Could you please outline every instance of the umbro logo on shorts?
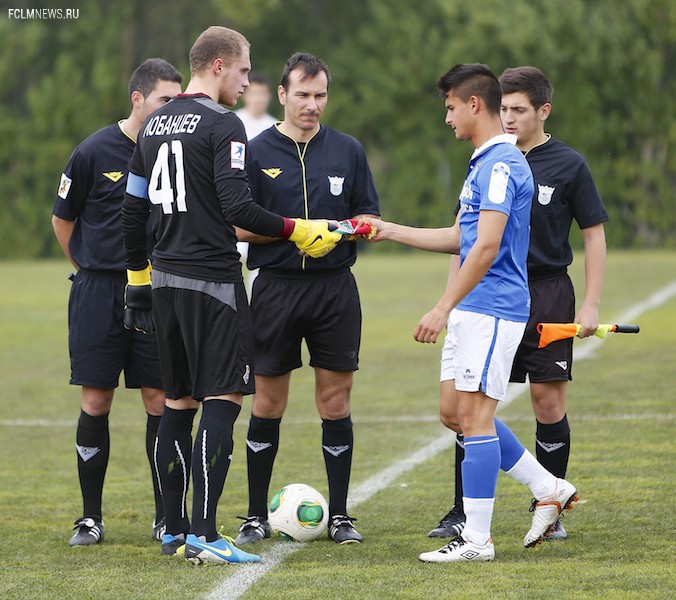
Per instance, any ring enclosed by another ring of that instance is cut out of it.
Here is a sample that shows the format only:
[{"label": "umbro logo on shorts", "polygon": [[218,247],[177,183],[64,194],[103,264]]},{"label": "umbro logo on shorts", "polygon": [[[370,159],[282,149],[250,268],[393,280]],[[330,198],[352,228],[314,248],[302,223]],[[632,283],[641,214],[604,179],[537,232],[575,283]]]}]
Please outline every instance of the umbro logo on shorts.
[{"label": "umbro logo on shorts", "polygon": [[565,371],[567,368],[567,361],[556,361],[555,364]]}]

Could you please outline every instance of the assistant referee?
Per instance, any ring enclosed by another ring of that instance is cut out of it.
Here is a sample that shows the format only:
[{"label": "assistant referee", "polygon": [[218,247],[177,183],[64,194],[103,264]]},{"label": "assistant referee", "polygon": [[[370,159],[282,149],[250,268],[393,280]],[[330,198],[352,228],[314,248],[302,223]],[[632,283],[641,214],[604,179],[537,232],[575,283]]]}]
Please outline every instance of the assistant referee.
[{"label": "assistant referee", "polygon": [[181,92],[182,76],[171,64],[157,57],[147,60],[134,71],[129,83],[129,96],[132,108],[128,117],[91,135],[74,150],[62,174],[53,211],[52,225],[61,248],[76,270],[70,294],[68,313],[71,384],[82,386],[81,409],[76,432],[77,463],[83,502],[83,516],[75,521],[74,534],[69,541],[70,546],[93,545],[103,540],[102,493],[110,452],[109,415],[120,374],[124,371],[126,387],[139,389],[147,414],[146,449],[153,479],[155,510],[152,537],[160,541],[164,531],[164,515],[159,485],[153,467],[152,453],[164,402],[156,337],[126,330],[123,326],[123,298],[126,281],[121,214],[128,171],[128,163],[135,149],[137,135],[145,118]]}]

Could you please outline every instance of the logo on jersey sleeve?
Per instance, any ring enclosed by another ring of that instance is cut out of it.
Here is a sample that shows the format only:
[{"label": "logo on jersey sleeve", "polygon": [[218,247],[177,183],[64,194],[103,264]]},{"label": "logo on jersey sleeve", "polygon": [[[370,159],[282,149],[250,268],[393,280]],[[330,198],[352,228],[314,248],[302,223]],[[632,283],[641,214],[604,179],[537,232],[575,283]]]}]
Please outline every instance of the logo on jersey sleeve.
[{"label": "logo on jersey sleeve", "polygon": [[72,179],[68,177],[64,174],[62,174],[58,190],[58,196],[65,200],[67,197],[72,183]]},{"label": "logo on jersey sleeve", "polygon": [[343,191],[343,186],[345,177],[332,176],[328,176],[330,193],[335,196],[340,196]]},{"label": "logo on jersey sleeve", "polygon": [[271,179],[275,179],[284,172],[281,168],[268,168],[266,169],[261,169],[263,173],[270,177]]},{"label": "logo on jersey sleeve", "polygon": [[235,141],[231,141],[231,168],[236,169],[245,169],[245,144],[241,142]]},{"label": "logo on jersey sleeve", "polygon": [[546,206],[551,202],[552,198],[555,189],[556,188],[538,184],[538,201],[541,205]]},{"label": "logo on jersey sleeve", "polygon": [[505,162],[498,162],[493,165],[489,184],[488,195],[488,200],[495,204],[501,204],[505,201],[508,181],[510,174],[510,168]]},{"label": "logo on jersey sleeve", "polygon": [[104,176],[110,180],[115,183],[119,181],[124,175],[124,173],[122,172],[104,172],[103,175]]}]

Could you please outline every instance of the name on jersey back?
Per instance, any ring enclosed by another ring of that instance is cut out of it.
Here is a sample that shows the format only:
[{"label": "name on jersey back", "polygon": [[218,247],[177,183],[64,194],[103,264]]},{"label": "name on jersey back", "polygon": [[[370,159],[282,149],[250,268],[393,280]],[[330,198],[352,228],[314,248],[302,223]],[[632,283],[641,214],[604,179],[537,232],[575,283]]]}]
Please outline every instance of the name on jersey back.
[{"label": "name on jersey back", "polygon": [[201,119],[201,115],[189,113],[187,114],[169,115],[165,114],[154,116],[147,124],[143,132],[143,137],[167,135],[182,133],[192,134],[195,130],[198,124]]}]

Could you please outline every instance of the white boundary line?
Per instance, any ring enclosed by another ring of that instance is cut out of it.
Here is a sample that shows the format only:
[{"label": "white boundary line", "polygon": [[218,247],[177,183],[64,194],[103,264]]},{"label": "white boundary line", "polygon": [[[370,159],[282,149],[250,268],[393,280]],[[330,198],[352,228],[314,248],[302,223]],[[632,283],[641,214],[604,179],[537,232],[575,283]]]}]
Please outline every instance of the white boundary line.
[{"label": "white boundary line", "polygon": [[[349,508],[355,508],[389,485],[398,477],[420,464],[432,458],[444,450],[453,446],[456,435],[449,431],[445,433],[409,456],[390,465],[362,483],[351,492],[348,499]],[[223,598],[234,599],[240,598],[247,590],[266,574],[278,566],[285,557],[301,549],[305,544],[290,543],[275,545],[272,550],[264,555],[265,562],[238,566],[236,573],[225,578],[211,593],[206,596],[206,600],[215,600]],[[620,323],[630,321],[647,311],[660,306],[676,295],[676,280],[654,293],[647,299],[631,307],[617,318],[616,322]],[[526,390],[528,384],[510,384],[505,401],[498,408],[503,410]],[[598,349],[600,345],[587,345],[575,351],[574,360],[584,360],[590,358]]]},{"label": "white boundary line", "polygon": [[[641,420],[669,420],[676,419],[676,414],[632,413],[614,413],[609,415],[592,415],[578,416],[574,418],[575,422],[603,422]],[[359,418],[354,420],[355,425],[420,424],[439,423],[439,416],[435,415],[404,415],[388,417],[379,417]],[[61,427],[76,428],[76,422],[72,420],[57,420],[38,419],[34,420],[0,420],[0,427],[7,427],[46,428]],[[507,423],[532,421],[533,415],[505,415],[500,418]],[[307,419],[284,419],[285,426],[316,424],[320,424],[319,421]],[[132,427],[145,428],[145,424],[130,421],[126,422],[115,422],[112,427],[121,428],[127,428]],[[237,423],[248,426],[248,422]]]}]

